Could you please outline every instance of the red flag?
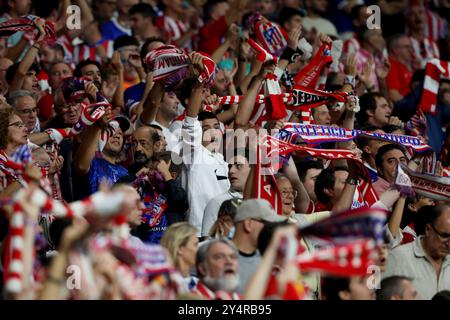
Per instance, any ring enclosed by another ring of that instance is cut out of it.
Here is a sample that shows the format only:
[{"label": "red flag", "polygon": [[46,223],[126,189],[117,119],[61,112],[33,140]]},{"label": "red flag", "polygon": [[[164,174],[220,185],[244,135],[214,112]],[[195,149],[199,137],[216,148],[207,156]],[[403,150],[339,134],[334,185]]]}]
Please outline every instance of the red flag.
[{"label": "red flag", "polygon": [[268,156],[263,158],[260,146],[258,144],[257,151],[257,161],[255,173],[254,190],[253,198],[260,198],[268,200],[271,204],[277,214],[282,215],[282,201],[280,192],[270,164],[263,164],[261,159],[269,160]]}]

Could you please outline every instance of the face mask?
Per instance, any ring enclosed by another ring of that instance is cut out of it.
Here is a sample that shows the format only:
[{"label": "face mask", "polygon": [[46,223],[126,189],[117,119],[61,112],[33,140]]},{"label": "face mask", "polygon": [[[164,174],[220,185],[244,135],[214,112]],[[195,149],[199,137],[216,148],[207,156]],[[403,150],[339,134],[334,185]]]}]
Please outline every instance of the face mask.
[{"label": "face mask", "polygon": [[232,226],[230,229],[229,233],[227,237],[230,241],[234,236],[235,232],[235,226]]}]

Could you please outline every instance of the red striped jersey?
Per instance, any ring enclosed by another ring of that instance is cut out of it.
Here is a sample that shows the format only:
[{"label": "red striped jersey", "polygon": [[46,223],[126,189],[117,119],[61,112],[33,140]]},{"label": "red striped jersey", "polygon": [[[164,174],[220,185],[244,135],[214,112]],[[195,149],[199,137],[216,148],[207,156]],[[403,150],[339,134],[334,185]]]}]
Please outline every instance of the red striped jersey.
[{"label": "red striped jersey", "polygon": [[[89,59],[102,63],[100,56],[96,52],[96,47],[91,47],[85,43],[82,43],[77,45],[73,45],[73,40],[68,35],[64,35],[59,38],[57,42],[64,48],[65,56],[65,60],[70,62],[75,65],[84,60]],[[103,39],[102,45],[105,49],[107,57],[111,58],[114,51],[113,48],[114,41],[105,39]]]},{"label": "red striped jersey", "polygon": [[426,10],[426,21],[424,33],[426,37],[433,41],[437,42],[440,39],[445,37],[446,29],[447,31],[447,26],[446,21],[442,19],[439,15],[434,12],[430,10]]},{"label": "red striped jersey", "polygon": [[[163,35],[166,40],[168,44],[175,44],[175,41],[183,36],[187,32],[189,28],[188,24],[187,24],[180,20],[173,18],[169,16],[162,16],[157,18],[155,23],[158,28],[162,31]],[[187,48],[192,49],[192,41],[188,40],[181,48]]]}]

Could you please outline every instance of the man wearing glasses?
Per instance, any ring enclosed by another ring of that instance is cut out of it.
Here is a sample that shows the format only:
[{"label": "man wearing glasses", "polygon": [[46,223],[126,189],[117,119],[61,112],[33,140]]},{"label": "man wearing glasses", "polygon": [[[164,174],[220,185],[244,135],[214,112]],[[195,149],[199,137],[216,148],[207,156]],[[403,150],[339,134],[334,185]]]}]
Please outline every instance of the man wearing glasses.
[{"label": "man wearing glasses", "polygon": [[8,101],[14,108],[16,113],[20,118],[27,129],[29,136],[29,141],[34,144],[41,146],[50,141],[50,135],[45,131],[41,132],[40,122],[38,118],[38,108],[36,102],[36,96],[33,92],[26,90],[17,90],[10,93]]},{"label": "man wearing glasses", "polygon": [[422,217],[424,224],[424,234],[418,237],[414,242],[395,248],[389,255],[386,270],[382,275],[382,279],[393,275],[404,276],[412,278],[413,284],[417,289],[421,299],[430,299],[438,292],[444,290],[450,290],[450,206],[446,205],[439,205],[437,206],[427,206],[427,210],[423,211]]}]

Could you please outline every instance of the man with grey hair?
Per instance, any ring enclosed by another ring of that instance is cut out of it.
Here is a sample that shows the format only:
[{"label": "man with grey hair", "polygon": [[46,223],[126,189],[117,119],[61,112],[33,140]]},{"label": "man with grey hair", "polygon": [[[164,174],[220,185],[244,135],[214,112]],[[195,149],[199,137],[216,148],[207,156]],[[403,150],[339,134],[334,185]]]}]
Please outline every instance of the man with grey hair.
[{"label": "man with grey hair", "polygon": [[206,242],[199,247],[196,257],[196,267],[199,280],[197,286],[193,289],[193,293],[199,296],[207,299],[234,300],[242,299],[236,292],[239,285],[239,274],[238,253],[236,248],[230,241],[223,239],[214,239]]},{"label": "man with grey hair", "polygon": [[40,132],[40,126],[39,121],[37,116],[38,112],[36,101],[36,96],[33,92],[26,90],[15,90],[9,94],[8,100],[11,106],[15,108],[16,112],[21,119],[28,130],[29,134],[30,133]]},{"label": "man with grey hair", "polygon": [[50,138],[51,133],[47,131],[41,132],[40,123],[38,117],[38,108],[36,102],[36,97],[35,93],[27,90],[16,90],[11,92],[8,98],[9,103],[15,110],[17,114],[21,119],[28,131],[29,135],[29,141],[34,144],[41,146],[50,141],[51,137]]}]

